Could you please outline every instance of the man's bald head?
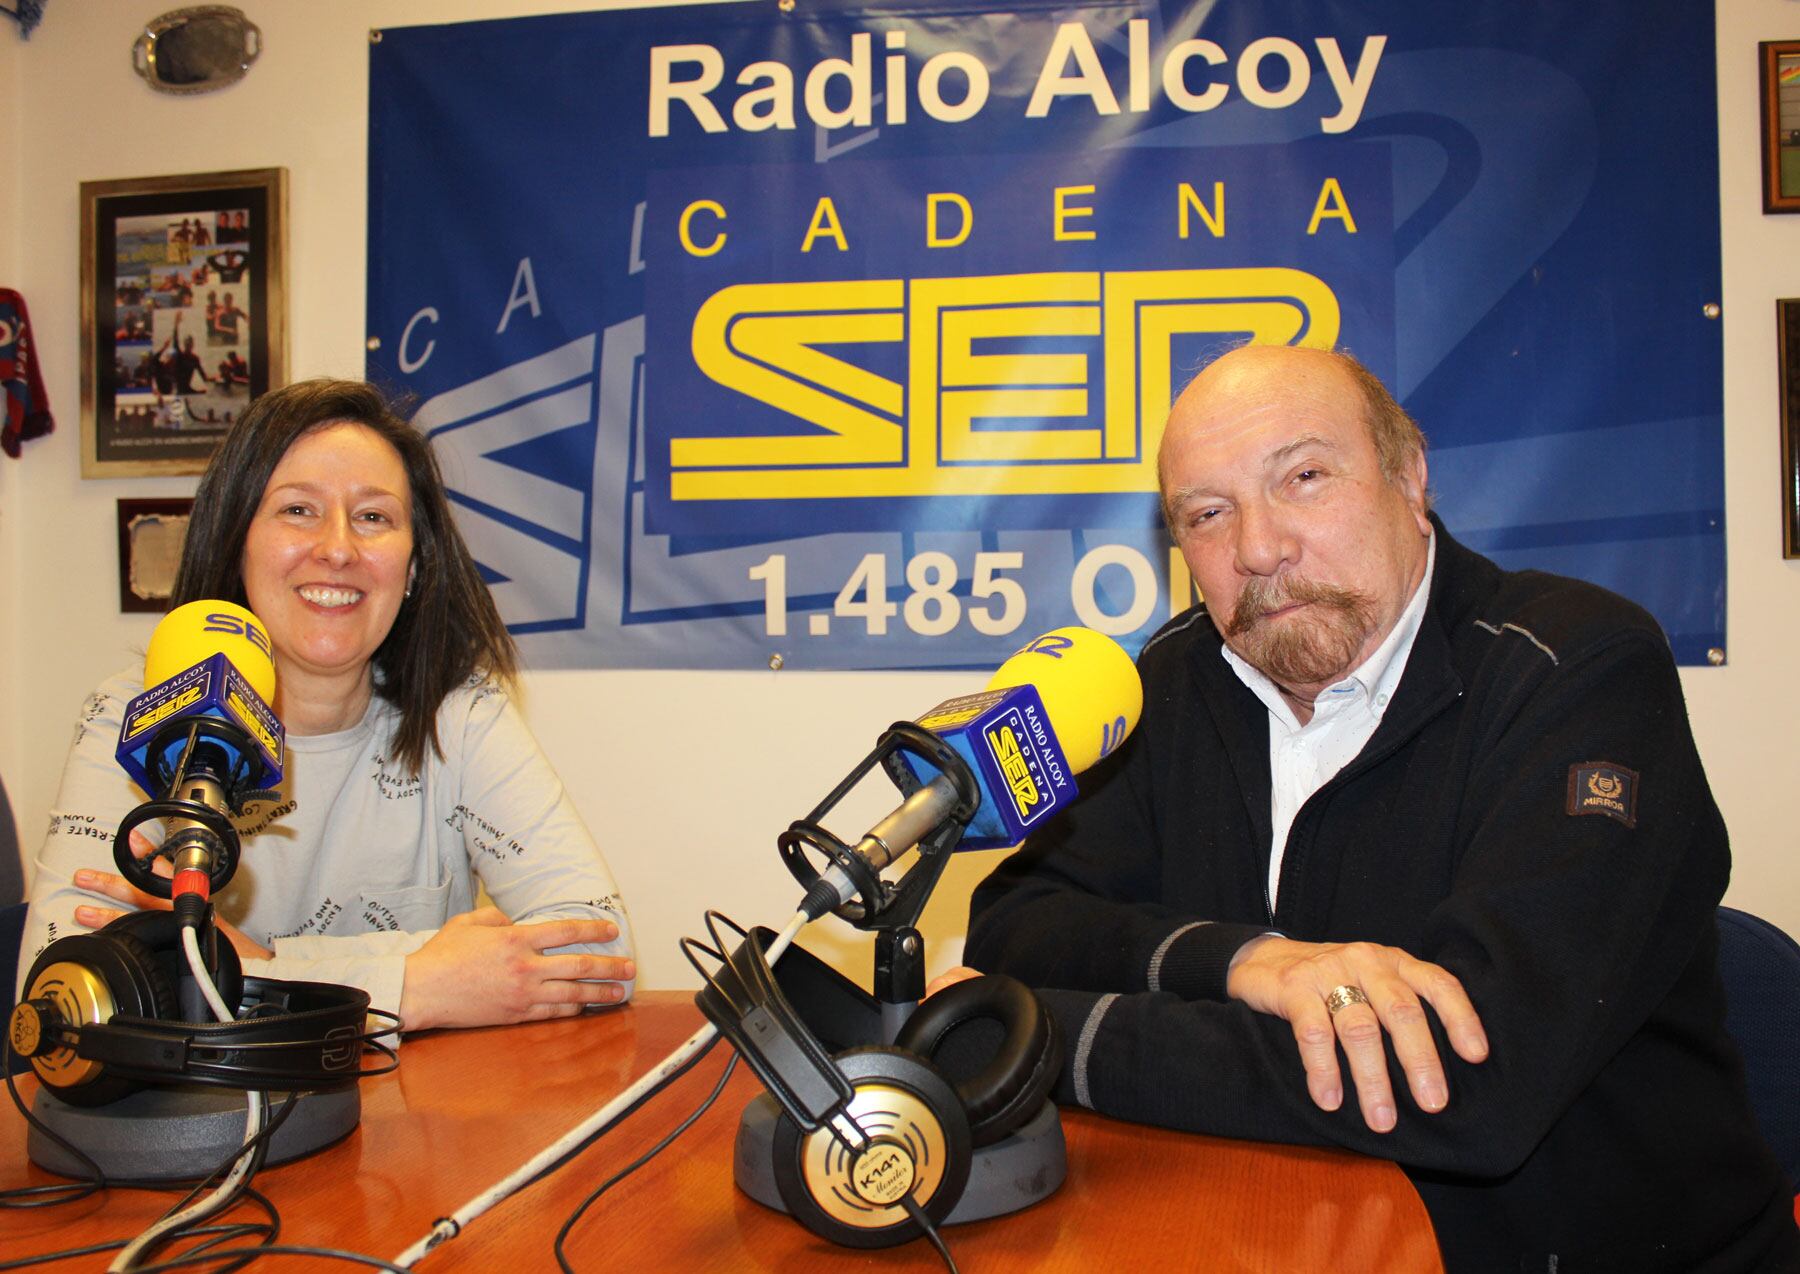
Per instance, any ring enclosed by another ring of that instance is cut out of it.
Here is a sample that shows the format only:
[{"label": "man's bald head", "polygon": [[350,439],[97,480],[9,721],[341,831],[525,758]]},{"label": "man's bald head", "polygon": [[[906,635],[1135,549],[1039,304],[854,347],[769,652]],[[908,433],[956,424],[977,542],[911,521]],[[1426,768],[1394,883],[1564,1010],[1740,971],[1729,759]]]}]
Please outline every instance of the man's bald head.
[{"label": "man's bald head", "polygon": [[[1378,378],[1351,354],[1308,347],[1252,344],[1234,349],[1214,360],[1191,380],[1172,406],[1158,458],[1159,487],[1166,521],[1172,514],[1166,466],[1168,436],[1185,414],[1210,392],[1238,378],[1272,368],[1290,370],[1293,375],[1327,380],[1340,376],[1348,390],[1360,396],[1363,416],[1376,451],[1383,477],[1392,484],[1404,474],[1413,458],[1424,455],[1427,444],[1421,429]],[[1430,508],[1430,496],[1426,492],[1426,507]]]}]

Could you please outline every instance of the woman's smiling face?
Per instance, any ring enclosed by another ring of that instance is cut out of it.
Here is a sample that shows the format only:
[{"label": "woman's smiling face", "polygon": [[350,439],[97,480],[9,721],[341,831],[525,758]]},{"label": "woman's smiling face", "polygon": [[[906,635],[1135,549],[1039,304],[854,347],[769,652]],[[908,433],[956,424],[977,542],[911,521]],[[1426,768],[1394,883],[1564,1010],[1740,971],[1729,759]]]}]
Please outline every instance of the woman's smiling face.
[{"label": "woman's smiling face", "polygon": [[270,477],[246,537],[240,567],[248,604],[268,628],[280,679],[297,673],[334,678],[353,671],[369,677],[370,662],[392,627],[406,593],[413,553],[412,494],[399,452],[375,432],[357,423],[336,423],[316,428],[294,441]]}]

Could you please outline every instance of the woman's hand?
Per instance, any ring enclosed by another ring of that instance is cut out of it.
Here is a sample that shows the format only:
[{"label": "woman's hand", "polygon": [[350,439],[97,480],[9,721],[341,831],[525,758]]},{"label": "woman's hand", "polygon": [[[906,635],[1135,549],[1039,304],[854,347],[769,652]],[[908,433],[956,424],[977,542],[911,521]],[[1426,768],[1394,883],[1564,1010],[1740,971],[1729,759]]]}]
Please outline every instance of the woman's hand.
[{"label": "woman's hand", "polygon": [[619,937],[618,926],[609,920],[559,920],[515,925],[492,906],[453,916],[425,945],[407,957],[400,1010],[404,1030],[492,1025],[574,1015],[590,1004],[616,1004],[625,998],[622,981],[635,977],[635,965],[630,958],[570,953],[549,955],[544,952],[557,947],[606,943]]},{"label": "woman's hand", "polygon": [[[139,889],[119,875],[94,869],[80,869],[74,873],[73,883],[78,887],[125,904],[133,910],[169,910],[172,906],[171,900],[154,896]],[[273,952],[250,939],[234,926],[215,915],[215,928],[228,939],[240,958],[272,959]],[[81,904],[75,911],[75,920],[91,928],[98,929],[128,912],[122,909]],[[134,852],[138,850],[136,831],[131,834]],[[166,861],[158,859],[157,868],[166,867]]]},{"label": "woman's hand", "polygon": [[1459,980],[1448,971],[1397,948],[1370,943],[1306,943],[1268,934],[1246,943],[1231,961],[1226,993],[1261,1012],[1286,1019],[1293,1030],[1314,1104],[1327,1111],[1337,1110],[1344,1094],[1336,1047],[1342,1042],[1365,1122],[1375,1132],[1388,1132],[1398,1118],[1382,1040],[1384,1027],[1417,1105],[1426,1112],[1442,1111],[1448,1102],[1447,1080],[1420,1000],[1428,1001],[1436,1011],[1457,1054],[1470,1064],[1485,1060],[1489,1048],[1481,1023]]}]

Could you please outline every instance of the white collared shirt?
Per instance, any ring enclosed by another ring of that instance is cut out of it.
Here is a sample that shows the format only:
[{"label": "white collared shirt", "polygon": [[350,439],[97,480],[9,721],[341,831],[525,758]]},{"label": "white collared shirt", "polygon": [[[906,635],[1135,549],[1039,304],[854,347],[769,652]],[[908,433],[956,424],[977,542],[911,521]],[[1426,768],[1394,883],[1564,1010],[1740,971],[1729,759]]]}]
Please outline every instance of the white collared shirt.
[{"label": "white collared shirt", "polygon": [[1220,652],[1239,678],[1268,709],[1270,720],[1269,743],[1272,836],[1267,888],[1268,903],[1273,914],[1287,837],[1294,819],[1304,803],[1362,750],[1378,727],[1399,684],[1424,615],[1435,558],[1435,533],[1432,534],[1423,578],[1390,633],[1371,656],[1343,680],[1318,694],[1311,719],[1302,725],[1274,682],[1223,644]]}]

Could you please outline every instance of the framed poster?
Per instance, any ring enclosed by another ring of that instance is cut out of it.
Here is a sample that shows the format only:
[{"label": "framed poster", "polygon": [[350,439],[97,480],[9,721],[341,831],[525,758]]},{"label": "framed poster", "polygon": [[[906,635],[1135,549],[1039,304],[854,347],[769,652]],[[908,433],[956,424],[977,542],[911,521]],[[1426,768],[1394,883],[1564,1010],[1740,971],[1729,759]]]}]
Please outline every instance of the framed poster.
[{"label": "framed poster", "polygon": [[168,609],[194,501],[190,498],[165,499],[121,499],[116,502],[119,557],[120,612],[162,613]]},{"label": "framed poster", "polygon": [[[1627,595],[1656,615],[1683,665],[1726,647],[1723,327],[1702,305],[1719,297],[1719,135],[1713,7],[1684,0],[1364,4],[982,4],[951,0],[915,11],[868,3],[803,5],[777,19],[703,5],[387,28],[369,48],[367,379],[411,401],[454,486],[458,522],[532,668],[767,668],[992,668],[1034,634],[1079,622],[1137,647],[1193,602],[1193,585],[1160,524],[1155,456],[1174,391],[1227,344],[1246,339],[1351,348],[1432,435],[1431,475],[1452,534],[1505,567],[1573,574]],[[1604,108],[1651,68],[1657,89]]]},{"label": "framed poster", "polygon": [[113,477],[201,472],[218,440],[254,397],[284,383],[286,370],[285,261],[286,171],[273,169],[82,183],[82,403],[82,477]]},{"label": "framed poster", "polygon": [[1800,213],[1800,41],[1770,41],[1759,44],[1764,191],[1763,204],[1765,213]]},{"label": "framed poster", "polygon": [[1783,558],[1800,559],[1800,299],[1777,300],[1778,316],[1781,469],[1784,492],[1781,506]]}]

